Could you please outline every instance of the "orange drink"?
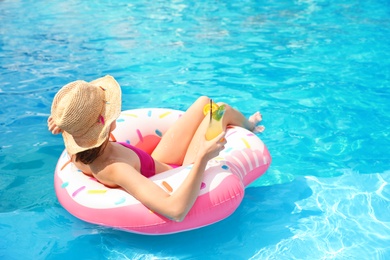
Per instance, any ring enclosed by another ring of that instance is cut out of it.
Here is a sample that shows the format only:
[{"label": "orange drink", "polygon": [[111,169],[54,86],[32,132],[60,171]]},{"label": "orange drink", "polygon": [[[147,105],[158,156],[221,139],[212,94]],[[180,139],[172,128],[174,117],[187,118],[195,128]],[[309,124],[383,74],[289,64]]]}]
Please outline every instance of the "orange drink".
[{"label": "orange drink", "polygon": [[224,105],[220,106],[217,105],[211,101],[211,104],[209,105],[210,109],[210,121],[205,136],[206,140],[210,140],[215,138],[217,136],[222,132],[223,132],[223,126],[222,124],[223,116],[225,112],[225,107]]}]

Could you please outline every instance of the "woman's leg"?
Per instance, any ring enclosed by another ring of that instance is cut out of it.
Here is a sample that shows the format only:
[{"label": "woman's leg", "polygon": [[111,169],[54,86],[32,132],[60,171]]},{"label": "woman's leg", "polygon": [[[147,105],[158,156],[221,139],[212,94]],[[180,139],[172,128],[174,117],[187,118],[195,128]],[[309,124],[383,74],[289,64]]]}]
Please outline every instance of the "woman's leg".
[{"label": "woman's leg", "polygon": [[[203,115],[203,107],[211,101],[207,96],[202,96],[195,101],[191,106],[163,136],[160,142],[152,153],[153,158],[161,162],[169,164],[175,164],[179,165],[192,163],[199,149],[200,138],[204,138],[209,122],[209,117]],[[258,111],[248,119],[240,112],[226,104],[222,103],[218,103],[219,106],[223,104],[227,107],[223,119],[223,130],[228,125],[240,126],[255,132],[261,132],[264,127],[256,125],[262,120],[261,115]]]},{"label": "woman's leg", "polygon": [[168,130],[163,136],[161,140],[153,152],[152,157],[157,160],[164,163],[182,165],[186,152],[191,141],[194,135],[202,121],[205,117],[203,113],[203,107],[210,102],[208,97],[202,96],[197,99],[188,109]]},{"label": "woman's leg", "polygon": [[[226,110],[223,119],[222,124],[224,130],[229,125],[238,126],[242,127],[254,132],[260,132],[264,130],[264,127],[256,125],[262,120],[261,113],[257,112],[248,119],[239,111],[226,104],[222,103],[216,103],[219,105],[225,105]],[[199,126],[192,139],[189,145],[183,161],[183,165],[189,164],[193,162],[199,149],[200,138],[204,138],[206,131],[209,124],[209,118],[207,115],[203,120]]]}]

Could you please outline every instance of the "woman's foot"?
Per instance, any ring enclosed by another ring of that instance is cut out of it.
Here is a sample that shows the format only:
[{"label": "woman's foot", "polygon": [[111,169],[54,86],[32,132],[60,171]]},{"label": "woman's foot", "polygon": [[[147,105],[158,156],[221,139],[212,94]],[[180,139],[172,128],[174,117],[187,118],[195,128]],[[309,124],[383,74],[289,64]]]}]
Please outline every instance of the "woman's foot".
[{"label": "woman's foot", "polygon": [[260,112],[257,112],[250,116],[248,120],[251,125],[251,129],[250,129],[253,133],[257,133],[262,132],[266,129],[265,128],[264,126],[258,126],[258,123],[262,121],[262,114],[261,116]]}]

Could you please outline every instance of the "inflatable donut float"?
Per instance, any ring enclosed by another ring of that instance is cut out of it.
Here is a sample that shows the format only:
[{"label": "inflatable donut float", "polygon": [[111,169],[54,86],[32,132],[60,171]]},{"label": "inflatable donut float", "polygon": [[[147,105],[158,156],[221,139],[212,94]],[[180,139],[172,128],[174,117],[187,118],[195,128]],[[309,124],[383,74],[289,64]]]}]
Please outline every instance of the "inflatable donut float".
[{"label": "inflatable donut float", "polygon": [[[54,179],[55,190],[59,201],[66,210],[76,217],[87,222],[136,233],[154,235],[175,233],[194,229],[215,223],[231,215],[240,204],[244,196],[245,187],[264,174],[270,165],[271,159],[269,151],[257,135],[241,127],[228,127],[225,137],[228,142],[219,156],[209,161],[205,171],[203,180],[198,197],[193,206],[182,222],[176,222],[151,211],[123,189],[106,187],[95,179],[80,172],[70,161],[70,157],[65,149],[60,157],[55,170]],[[176,110],[156,108],[149,109],[139,109],[123,111],[117,121],[117,126],[113,133],[117,142],[125,142],[151,153],[167,129],[185,112]],[[172,194],[179,187],[190,171],[192,165],[185,165],[150,177],[150,179],[167,192]]]}]

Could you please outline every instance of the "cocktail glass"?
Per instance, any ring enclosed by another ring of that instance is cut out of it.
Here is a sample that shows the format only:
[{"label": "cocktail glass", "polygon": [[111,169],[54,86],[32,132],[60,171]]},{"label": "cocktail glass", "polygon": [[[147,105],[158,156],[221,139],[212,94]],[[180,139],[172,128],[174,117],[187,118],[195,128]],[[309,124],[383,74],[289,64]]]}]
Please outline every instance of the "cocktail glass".
[{"label": "cocktail glass", "polygon": [[206,140],[211,140],[218,136],[219,134],[223,132],[223,125],[222,123],[224,114],[226,110],[225,105],[220,105],[216,111],[213,111],[212,107],[213,107],[211,104],[210,109],[210,120],[208,128],[207,128],[205,136]]}]

